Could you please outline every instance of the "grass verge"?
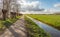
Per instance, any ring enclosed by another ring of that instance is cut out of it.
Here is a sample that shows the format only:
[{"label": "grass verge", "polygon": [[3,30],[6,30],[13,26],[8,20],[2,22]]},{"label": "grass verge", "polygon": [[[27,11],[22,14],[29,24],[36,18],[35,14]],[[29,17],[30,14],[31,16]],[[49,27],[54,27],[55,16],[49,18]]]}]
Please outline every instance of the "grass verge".
[{"label": "grass verge", "polygon": [[29,18],[25,17],[26,23],[27,23],[26,26],[28,30],[29,35],[28,33],[29,37],[49,37],[51,36],[47,33],[37,25],[31,20]]},{"label": "grass verge", "polygon": [[21,16],[16,16],[16,18],[10,19],[4,20],[6,21],[0,20],[0,32],[4,31],[5,29],[10,27],[13,23],[17,21]]}]

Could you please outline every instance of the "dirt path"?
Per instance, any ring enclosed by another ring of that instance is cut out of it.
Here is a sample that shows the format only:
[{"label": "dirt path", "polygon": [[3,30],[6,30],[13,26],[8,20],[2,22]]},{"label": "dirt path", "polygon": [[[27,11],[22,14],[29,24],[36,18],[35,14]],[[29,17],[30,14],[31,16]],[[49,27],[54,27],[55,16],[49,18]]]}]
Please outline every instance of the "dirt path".
[{"label": "dirt path", "polygon": [[26,16],[36,23],[39,27],[43,29],[51,35],[51,37],[60,37],[60,31],[46,24],[39,21],[28,16]]},{"label": "dirt path", "polygon": [[1,37],[27,37],[27,31],[25,26],[25,22],[24,17],[23,15],[21,18],[14,23],[14,25],[10,25],[12,26],[8,29],[6,29],[6,31],[1,35],[0,36]]}]

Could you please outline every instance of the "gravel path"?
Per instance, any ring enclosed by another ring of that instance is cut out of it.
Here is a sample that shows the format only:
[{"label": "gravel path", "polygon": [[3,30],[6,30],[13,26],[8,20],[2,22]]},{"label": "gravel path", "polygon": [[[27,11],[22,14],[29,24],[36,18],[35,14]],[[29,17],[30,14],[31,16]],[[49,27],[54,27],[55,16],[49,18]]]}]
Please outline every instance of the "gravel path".
[{"label": "gravel path", "polygon": [[12,25],[11,25],[9,29],[5,29],[7,30],[1,35],[0,36],[1,37],[27,37],[27,31],[25,25],[25,23],[24,16],[23,16],[18,20]]}]

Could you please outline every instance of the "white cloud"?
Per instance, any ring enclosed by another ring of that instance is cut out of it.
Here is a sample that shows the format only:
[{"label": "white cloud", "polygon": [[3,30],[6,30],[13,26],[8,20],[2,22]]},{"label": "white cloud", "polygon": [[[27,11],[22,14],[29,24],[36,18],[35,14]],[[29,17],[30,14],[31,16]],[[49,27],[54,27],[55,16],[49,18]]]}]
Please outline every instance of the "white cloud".
[{"label": "white cloud", "polygon": [[17,1],[20,3],[22,11],[23,10],[39,10],[39,5],[40,7],[41,2],[37,1],[32,1],[30,2],[26,0],[19,0],[21,1]]},{"label": "white cloud", "polygon": [[[41,10],[39,13],[40,7],[40,6],[42,3],[38,1],[35,1],[31,0],[33,1],[29,0],[28,1],[26,0],[19,0],[21,1],[17,1],[21,4],[21,10],[25,11],[20,13],[22,13],[35,14],[51,14],[55,12],[59,12],[60,10],[59,9],[55,9],[53,8],[47,9],[41,12]],[[53,6],[57,8],[58,7],[60,7],[60,3],[58,3]],[[32,2],[29,2],[30,1]],[[34,12],[31,12],[32,11]],[[37,12],[36,13],[36,11],[37,11]]]},{"label": "white cloud", "polygon": [[44,12],[52,13],[59,12],[60,12],[60,9],[57,9],[52,8],[44,10]]},{"label": "white cloud", "polygon": [[60,7],[60,3],[58,3],[53,6],[55,7]]}]

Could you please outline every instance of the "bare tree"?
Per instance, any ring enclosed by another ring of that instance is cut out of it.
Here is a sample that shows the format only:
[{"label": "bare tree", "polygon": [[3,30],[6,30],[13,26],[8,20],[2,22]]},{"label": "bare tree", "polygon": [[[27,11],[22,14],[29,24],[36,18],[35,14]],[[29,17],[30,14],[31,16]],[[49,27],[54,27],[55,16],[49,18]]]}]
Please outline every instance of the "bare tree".
[{"label": "bare tree", "polygon": [[17,9],[16,4],[17,2],[17,0],[12,0],[11,5],[11,17],[16,17],[17,13],[16,15],[17,11],[16,12]]},{"label": "bare tree", "polygon": [[17,16],[19,16],[19,8],[20,4],[16,4],[16,8]]},{"label": "bare tree", "polygon": [[[17,7],[20,5],[17,4],[17,0],[3,0],[3,7],[2,11],[3,15],[3,19],[6,20],[6,18],[12,16],[16,16],[19,8]],[[12,15],[11,16],[11,14],[12,14]]]},{"label": "bare tree", "polygon": [[9,14],[10,5],[10,1],[12,0],[3,0],[3,7],[2,11],[3,15],[3,19],[6,20],[6,18],[9,16],[10,12]]}]

